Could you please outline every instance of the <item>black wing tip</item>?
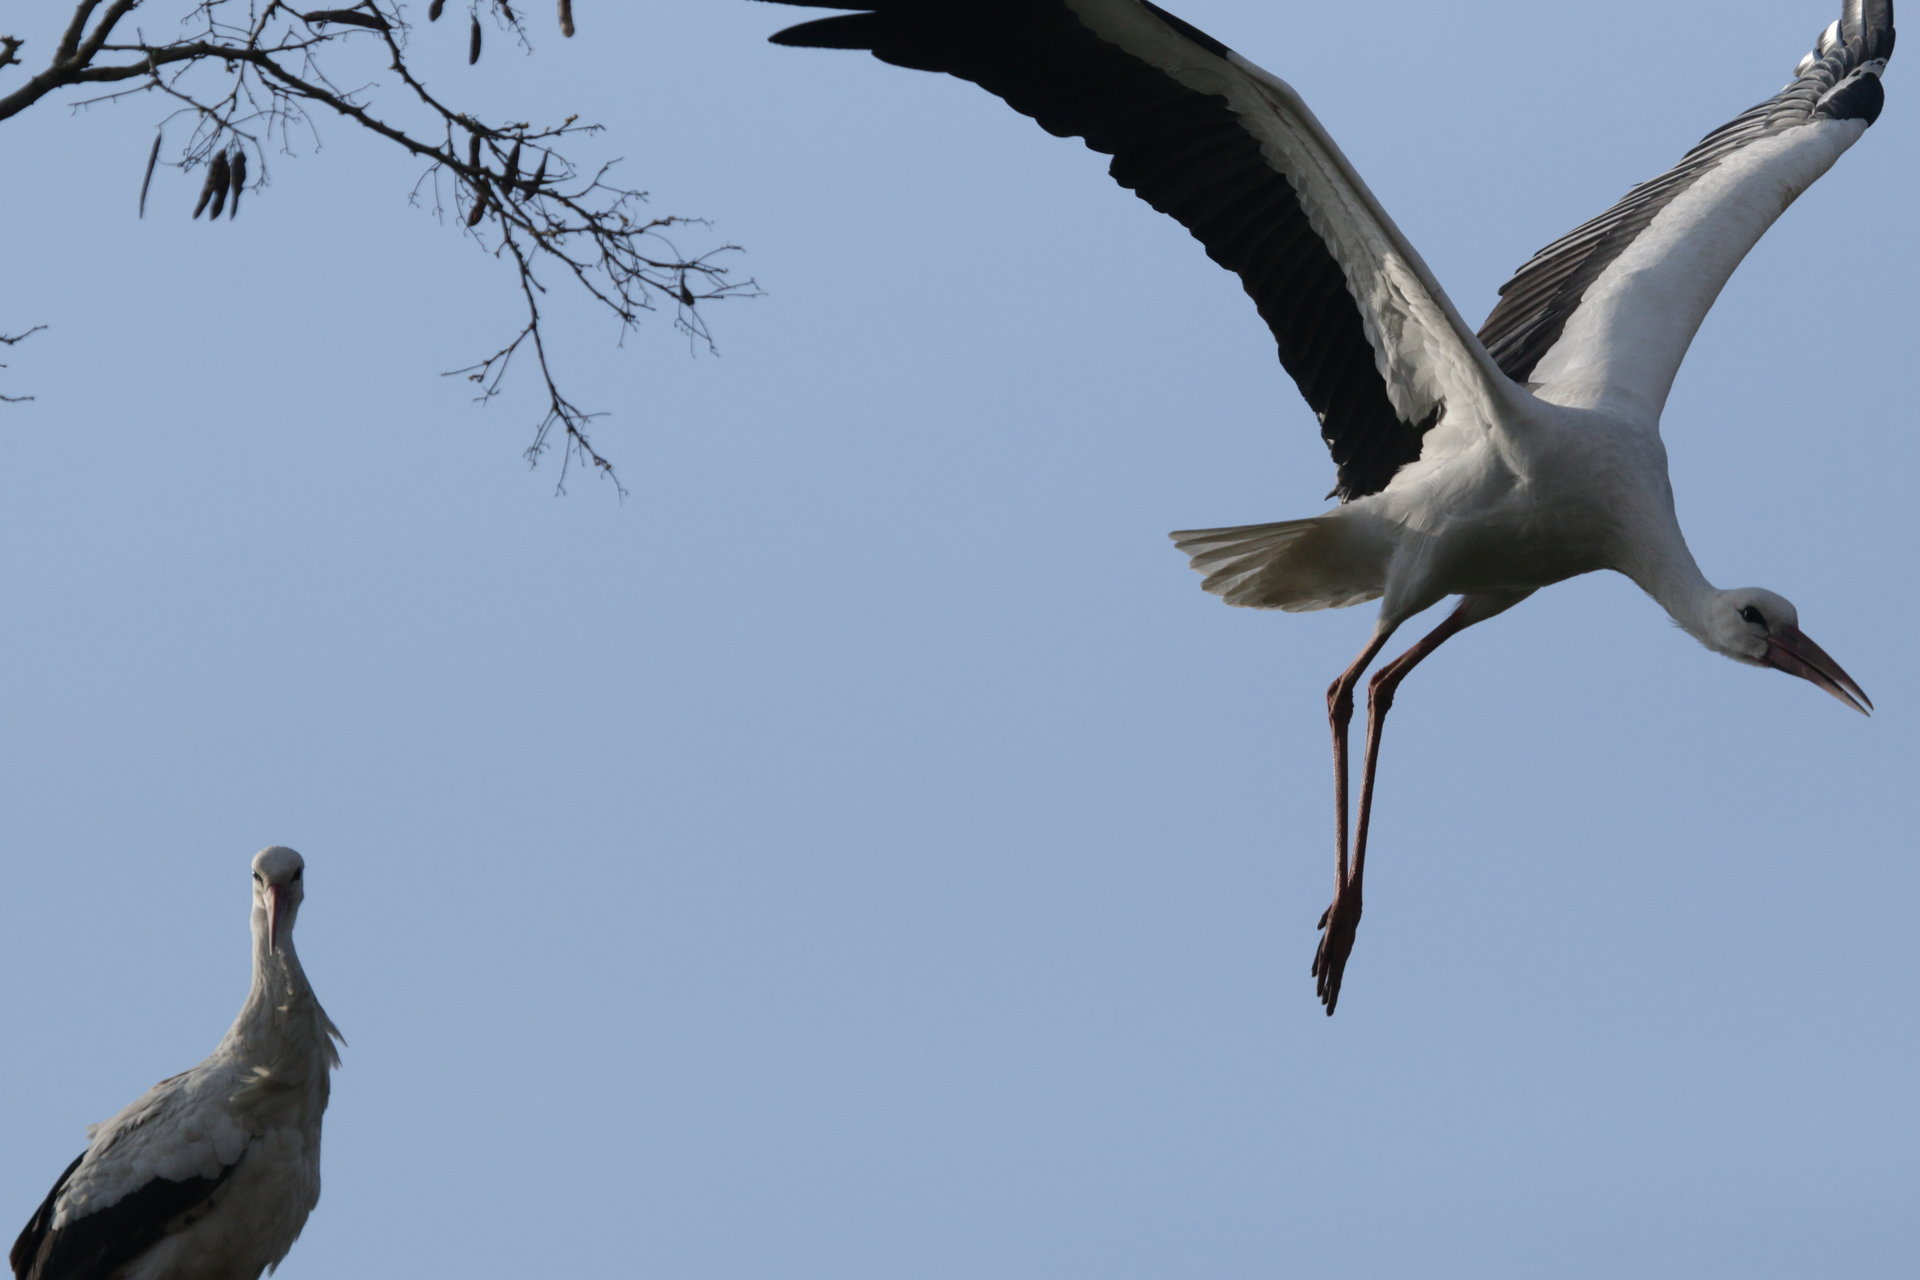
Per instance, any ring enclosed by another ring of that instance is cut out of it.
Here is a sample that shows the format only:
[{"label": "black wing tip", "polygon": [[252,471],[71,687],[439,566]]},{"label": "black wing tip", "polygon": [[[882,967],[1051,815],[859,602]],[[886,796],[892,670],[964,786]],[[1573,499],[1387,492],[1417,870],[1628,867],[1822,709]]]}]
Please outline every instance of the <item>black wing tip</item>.
[{"label": "black wing tip", "polygon": [[1893,0],[1848,0],[1843,6],[1841,24],[1843,39],[1859,41],[1862,60],[1886,59],[1892,55],[1895,39]]},{"label": "black wing tip", "polygon": [[[834,48],[857,50],[871,49],[871,42],[860,38],[857,28],[868,21],[872,15],[865,13],[851,13],[811,21],[784,29],[769,37],[769,43],[790,47]],[[787,4],[793,0],[777,0]]]},{"label": "black wing tip", "polygon": [[806,8],[857,10],[825,18],[814,19],[782,30],[769,37],[769,43],[791,47],[808,47],[870,49],[871,43],[855,41],[854,34],[846,29],[850,26],[857,27],[871,21],[877,11],[884,6],[876,0],[863,4],[856,0],[768,0],[772,2]]},{"label": "black wing tip", "polygon": [[1498,291],[1499,299],[1478,333],[1502,371],[1523,384],[1554,344],[1591,283],[1646,224],[1678,194],[1724,158],[1760,137],[1812,123],[1857,121],[1871,127],[1885,106],[1885,92],[1879,75],[1895,45],[1892,0],[1843,0],[1840,20],[1829,25],[1795,68],[1793,78],[1781,91],[1710,132],[1665,173],[1633,187],[1611,207],[1533,254]]},{"label": "black wing tip", "polygon": [[1870,74],[1858,76],[1836,89],[1823,100],[1822,113],[1827,118],[1837,120],[1862,120],[1868,127],[1877,121],[1885,105],[1885,91],[1879,76]]},{"label": "black wing tip", "polygon": [[1229,46],[1149,0],[1142,0],[1143,6],[1152,12],[1171,29],[1213,55],[1223,58],[1231,56],[1234,52]]},{"label": "black wing tip", "polygon": [[1859,120],[1869,127],[1879,118],[1886,99],[1880,76],[1896,44],[1891,0],[1847,0],[1840,19],[1829,28],[1796,68],[1795,84],[1825,81],[1827,86],[1813,109],[1817,118],[1831,120]]},{"label": "black wing tip", "polygon": [[[810,7],[853,10],[784,29],[771,39],[782,46],[865,49],[889,64],[951,74],[978,84],[1059,137],[1080,137],[1091,149],[1114,157],[1108,169],[1116,182],[1185,225],[1218,264],[1236,274],[1275,336],[1282,364],[1320,418],[1338,470],[1337,496],[1346,501],[1384,489],[1402,465],[1418,457],[1430,422],[1405,423],[1389,399],[1355,299],[1332,250],[1305,214],[1291,180],[1263,154],[1259,139],[1224,98],[1184,84],[1155,57],[1088,23],[1085,4],[1056,0],[777,0]],[[1232,49],[1149,0],[1137,0],[1140,10],[1189,47],[1192,61],[1232,58]],[[1093,0],[1132,11],[1136,0]]]},{"label": "black wing tip", "polygon": [[[769,37],[770,43],[792,47],[819,47],[872,49],[871,41],[855,34],[862,25],[873,20],[898,20],[913,0],[770,0],[769,2],[816,8],[855,10],[832,18],[818,19],[785,29]],[[1149,0],[1141,0],[1142,5],[1175,32],[1214,56],[1226,58],[1235,54],[1230,47],[1176,15]],[[972,7],[980,7],[977,0]]]}]

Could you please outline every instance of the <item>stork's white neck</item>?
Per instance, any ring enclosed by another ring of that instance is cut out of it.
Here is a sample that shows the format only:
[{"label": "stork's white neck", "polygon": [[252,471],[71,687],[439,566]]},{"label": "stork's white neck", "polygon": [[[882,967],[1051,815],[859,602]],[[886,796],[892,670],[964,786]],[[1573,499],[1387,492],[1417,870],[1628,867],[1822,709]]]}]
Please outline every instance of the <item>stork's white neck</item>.
[{"label": "stork's white neck", "polygon": [[252,961],[252,982],[246,999],[229,1035],[230,1039],[255,1042],[271,1037],[276,1024],[297,1007],[312,1001],[312,992],[289,933],[277,950],[271,949],[266,936],[263,913],[256,912]]},{"label": "stork's white neck", "polygon": [[1707,644],[1708,604],[1720,592],[1701,572],[1675,521],[1669,515],[1663,527],[1653,526],[1654,536],[1642,539],[1632,562],[1620,566],[1621,570],[1659,603],[1680,626],[1697,639]]},{"label": "stork's white neck", "polygon": [[270,948],[264,910],[254,910],[252,982],[245,1001],[221,1046],[237,1064],[248,1070],[265,1095],[275,1093],[285,1086],[309,1086],[320,1107],[325,1105],[328,1070],[339,1062],[332,1040],[338,1033],[314,996],[293,943],[291,921],[284,921],[279,949]]}]

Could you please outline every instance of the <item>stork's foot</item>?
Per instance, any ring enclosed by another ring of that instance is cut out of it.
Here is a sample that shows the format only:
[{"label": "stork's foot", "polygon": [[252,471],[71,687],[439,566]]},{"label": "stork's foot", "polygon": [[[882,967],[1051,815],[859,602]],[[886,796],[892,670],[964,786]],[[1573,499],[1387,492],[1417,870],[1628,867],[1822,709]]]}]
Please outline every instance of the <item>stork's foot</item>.
[{"label": "stork's foot", "polygon": [[1339,997],[1345,965],[1353,947],[1362,911],[1362,897],[1357,885],[1351,885],[1338,892],[1318,923],[1322,933],[1311,971],[1316,980],[1316,991],[1330,1017],[1333,1013]]}]

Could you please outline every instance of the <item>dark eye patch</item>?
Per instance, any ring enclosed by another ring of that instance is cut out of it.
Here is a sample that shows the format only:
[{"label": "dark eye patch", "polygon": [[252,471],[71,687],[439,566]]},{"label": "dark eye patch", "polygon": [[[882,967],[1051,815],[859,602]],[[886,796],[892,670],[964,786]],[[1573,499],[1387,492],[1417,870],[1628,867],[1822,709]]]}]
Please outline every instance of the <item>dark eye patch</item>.
[{"label": "dark eye patch", "polygon": [[1764,627],[1766,623],[1764,617],[1756,607],[1751,605],[1740,608],[1739,617],[1746,622]]}]

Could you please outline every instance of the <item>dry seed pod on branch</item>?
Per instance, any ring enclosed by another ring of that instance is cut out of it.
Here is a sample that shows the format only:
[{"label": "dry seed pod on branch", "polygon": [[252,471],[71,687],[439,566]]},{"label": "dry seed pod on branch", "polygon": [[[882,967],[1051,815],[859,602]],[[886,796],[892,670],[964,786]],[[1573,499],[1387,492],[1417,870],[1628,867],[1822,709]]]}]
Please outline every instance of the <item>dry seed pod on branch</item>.
[{"label": "dry seed pod on branch", "polygon": [[140,191],[139,204],[139,216],[144,218],[144,209],[152,177],[155,170],[163,136],[157,132],[150,151]]},{"label": "dry seed pod on branch", "polygon": [[215,154],[210,165],[210,181],[214,186],[212,202],[208,210],[209,221],[217,220],[221,215],[226,204],[231,184],[231,165],[227,153],[220,152]]},{"label": "dry seed pod on branch", "polygon": [[469,66],[478,62],[482,47],[482,29],[476,14],[470,20],[470,29],[468,55]]},{"label": "dry seed pod on branch", "polygon": [[217,153],[209,164],[206,179],[192,214],[195,220],[212,204],[212,217],[217,218],[224,206],[227,187],[230,179],[230,166],[225,152]]},{"label": "dry seed pod on branch", "polygon": [[[157,7],[137,0],[55,0],[82,18],[45,71],[14,82],[15,94],[0,93],[0,115],[8,115],[71,88],[104,86],[87,104],[143,95],[168,101],[170,112],[153,135],[139,195],[145,203],[163,146],[173,145],[170,167],[187,176],[201,165],[203,182],[189,215],[234,217],[248,187],[266,182],[269,143],[289,144],[338,114],[426,164],[415,194],[425,187],[436,215],[460,220],[477,247],[503,263],[525,305],[521,323],[496,350],[459,373],[477,378],[482,399],[498,395],[517,356],[516,377],[532,362],[550,401],[528,449],[533,459],[557,443],[565,457],[607,472],[610,466],[587,440],[591,416],[568,401],[550,364],[541,308],[556,283],[614,314],[625,332],[659,306],[691,341],[708,343],[707,300],[758,292],[752,281],[730,282],[722,263],[728,244],[683,258],[668,236],[699,219],[641,214],[644,193],[611,180],[611,165],[582,164],[569,143],[596,128],[571,115],[553,123],[529,124],[477,115],[428,91],[399,32],[425,9],[434,20],[454,11],[442,0],[318,0],[319,8],[305,11],[287,0],[185,0],[169,7],[192,11],[186,31],[156,33],[137,29],[134,15]],[[525,37],[519,8],[495,0],[468,0],[470,59],[483,52],[485,23],[501,23],[511,39]],[[330,63],[336,49],[340,58],[390,53],[394,76],[381,91],[394,103],[344,89],[362,74]],[[0,17],[0,63],[21,63],[9,29]],[[556,0],[564,28],[574,32],[570,0]]]},{"label": "dry seed pod on branch", "polygon": [[247,162],[244,148],[236,147],[230,160],[230,195],[231,203],[228,215],[230,219],[237,217],[241,194],[246,182],[247,174]]},{"label": "dry seed pod on branch", "polygon": [[571,38],[575,33],[571,0],[558,0],[559,27],[564,37]]},{"label": "dry seed pod on branch", "polygon": [[357,26],[368,29],[385,31],[392,29],[387,20],[377,13],[364,13],[353,10],[332,9],[316,11],[300,15],[305,22],[312,24],[334,23]]}]

